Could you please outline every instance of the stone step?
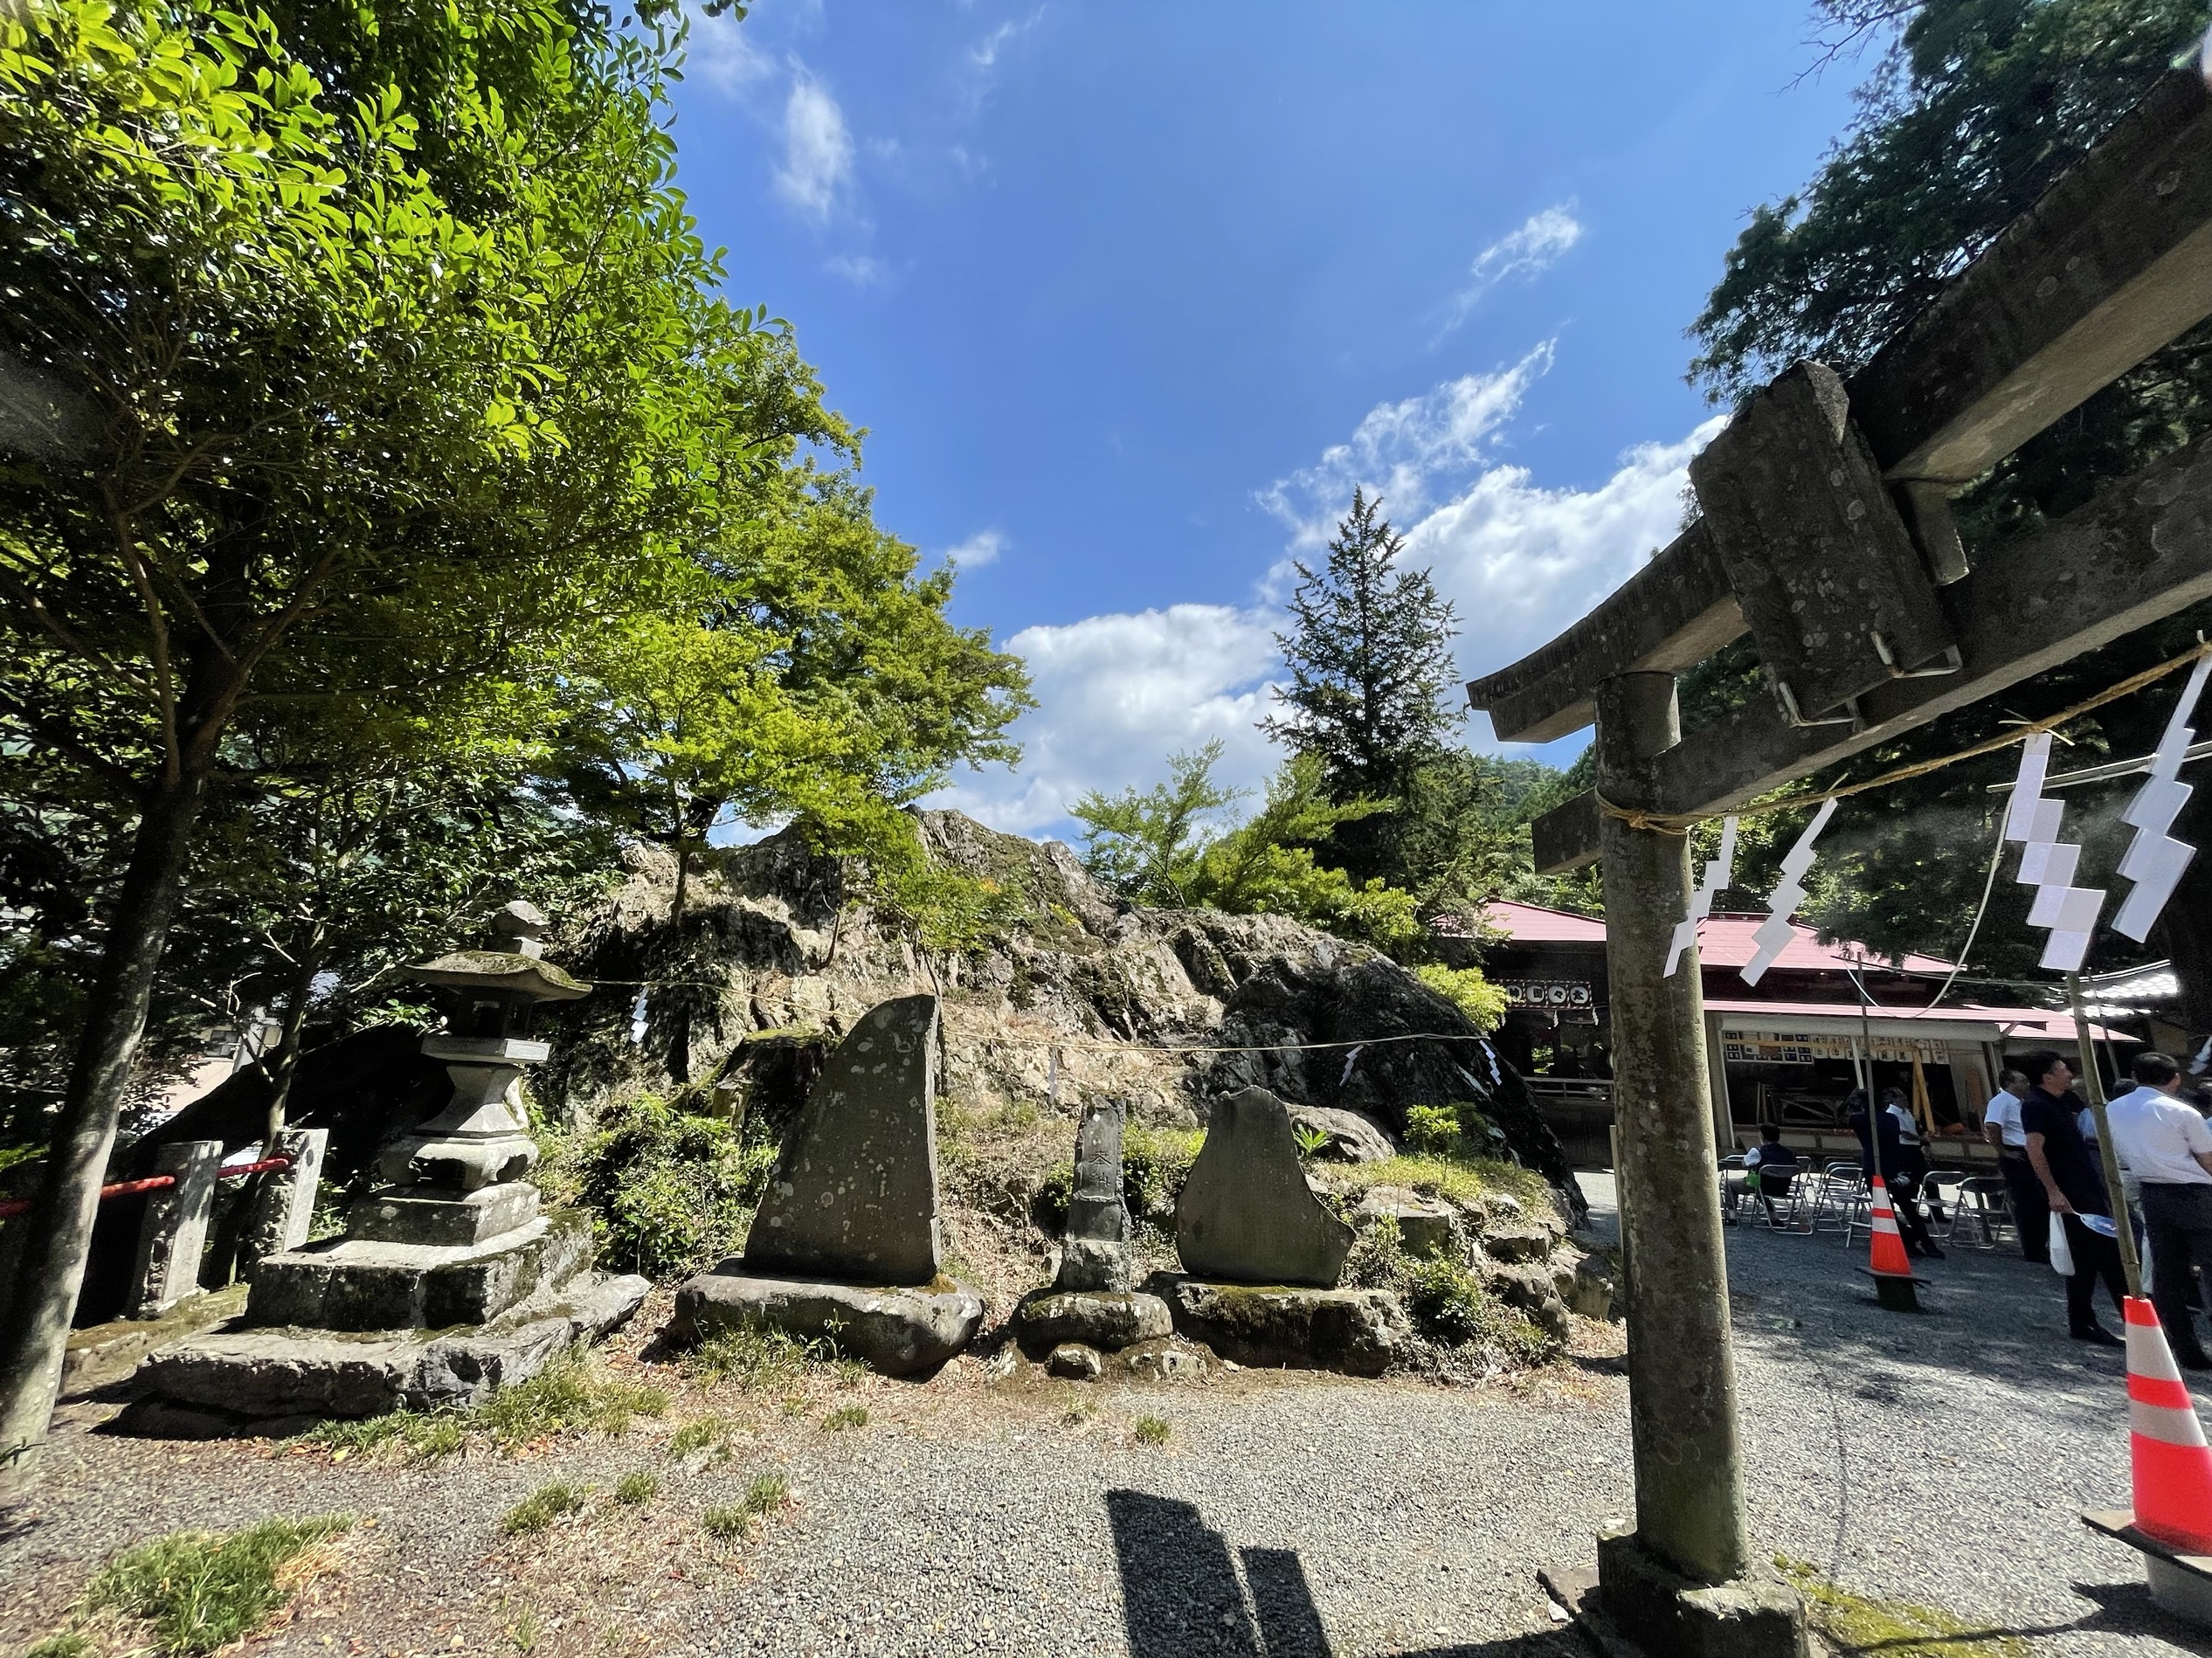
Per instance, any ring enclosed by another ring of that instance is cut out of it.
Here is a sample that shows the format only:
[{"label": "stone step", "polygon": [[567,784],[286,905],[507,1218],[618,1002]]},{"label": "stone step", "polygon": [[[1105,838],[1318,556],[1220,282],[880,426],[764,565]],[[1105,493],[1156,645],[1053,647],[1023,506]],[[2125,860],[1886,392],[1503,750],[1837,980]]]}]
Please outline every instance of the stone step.
[{"label": "stone step", "polygon": [[370,1416],[404,1406],[416,1410],[474,1406],[497,1389],[527,1379],[577,1342],[594,1339],[628,1320],[651,1288],[646,1278],[584,1275],[508,1312],[486,1327],[462,1332],[421,1330],[345,1332],[326,1329],[252,1328],[242,1321],[154,1353],[139,1370],[149,1408],[133,1406],[117,1426],[166,1436],[213,1437],[274,1419]]},{"label": "stone step", "polygon": [[247,1308],[248,1323],[259,1326],[295,1326],[337,1331],[387,1331],[484,1324],[535,1294],[563,1282],[590,1262],[592,1243],[589,1219],[575,1211],[558,1211],[472,1246],[439,1246],[349,1238],[266,1258],[257,1266]]}]

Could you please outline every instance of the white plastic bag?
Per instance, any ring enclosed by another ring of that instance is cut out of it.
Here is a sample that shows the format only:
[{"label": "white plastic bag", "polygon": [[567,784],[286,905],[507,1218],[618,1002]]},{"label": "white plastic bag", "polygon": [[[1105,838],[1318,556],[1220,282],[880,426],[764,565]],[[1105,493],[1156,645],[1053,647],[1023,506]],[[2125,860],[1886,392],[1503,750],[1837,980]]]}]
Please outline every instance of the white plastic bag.
[{"label": "white plastic bag", "polygon": [[2053,1270],[2062,1277],[2071,1277],[2076,1270],[2062,1215],[2053,1212],[2049,1217],[2050,1229],[2050,1261]]}]

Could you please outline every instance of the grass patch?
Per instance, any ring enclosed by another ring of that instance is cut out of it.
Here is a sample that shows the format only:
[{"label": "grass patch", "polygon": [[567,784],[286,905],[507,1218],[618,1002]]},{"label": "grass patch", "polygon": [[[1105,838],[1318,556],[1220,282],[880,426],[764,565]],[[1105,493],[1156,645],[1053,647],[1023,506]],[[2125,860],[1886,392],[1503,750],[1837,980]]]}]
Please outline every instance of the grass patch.
[{"label": "grass patch", "polygon": [[[330,1516],[300,1521],[273,1519],[231,1534],[181,1531],[121,1554],[93,1578],[84,1597],[87,1610],[117,1610],[150,1623],[163,1650],[174,1653],[208,1653],[250,1634],[289,1599],[298,1579],[285,1568],[310,1549],[352,1527],[351,1516]],[[50,1658],[68,1658],[90,1648],[81,1636],[65,1634],[49,1639],[68,1644],[51,1649]]]},{"label": "grass patch", "polygon": [[91,1639],[75,1630],[65,1630],[45,1637],[25,1649],[24,1658],[96,1658],[100,1649]]},{"label": "grass patch", "polygon": [[390,1447],[399,1447],[417,1460],[433,1461],[462,1449],[466,1440],[465,1419],[458,1413],[444,1411],[425,1413],[411,1411],[404,1407],[380,1416],[347,1420],[326,1420],[304,1436],[308,1441],[332,1451],[335,1461]]},{"label": "grass patch", "polygon": [[636,1416],[660,1416],[670,1402],[666,1391],[614,1381],[596,1371],[581,1352],[571,1351],[526,1381],[495,1392],[471,1415],[470,1422],[488,1431],[503,1445],[510,1447],[563,1431],[589,1428],[612,1435],[624,1434]]},{"label": "grass patch", "polygon": [[1347,1262],[1344,1281],[1361,1288],[1385,1288],[1398,1295],[1421,1335],[1446,1347],[1477,1344],[1493,1347],[1510,1360],[1523,1364],[1538,1364],[1552,1353],[1553,1344],[1545,1332],[1520,1312],[1500,1302],[1463,1261],[1453,1256],[1411,1256],[1405,1251],[1395,1220],[1386,1219],[1360,1235]]},{"label": "grass patch", "polygon": [[730,1431],[729,1425],[720,1418],[706,1417],[684,1424],[670,1439],[668,1449],[671,1455],[679,1459],[710,1447],[726,1447]]},{"label": "grass patch", "polygon": [[632,1507],[640,1506],[651,1501],[658,1493],[660,1484],[660,1476],[648,1471],[639,1470],[622,1475],[614,1488],[614,1497],[618,1503]]},{"label": "grass patch", "polygon": [[820,1424],[823,1432],[833,1433],[865,1427],[870,1419],[867,1407],[858,1405],[848,1405],[829,1413]]},{"label": "grass patch", "polygon": [[748,1536],[754,1523],[785,1505],[790,1498],[788,1481],[781,1474],[764,1474],[755,1478],[737,1504],[709,1509],[703,1518],[704,1529],[716,1539],[725,1542],[739,1541]]},{"label": "grass patch", "polygon": [[746,1323],[708,1336],[685,1357],[685,1368],[695,1378],[709,1384],[729,1382],[747,1392],[766,1392],[786,1388],[804,1378],[811,1367],[833,1365],[837,1358],[833,1344],[825,1340],[803,1341],[790,1333]]},{"label": "grass patch", "polygon": [[1150,1446],[1165,1444],[1172,1435],[1172,1426],[1163,1419],[1150,1414],[1138,1417],[1133,1425],[1134,1436],[1139,1443]]},{"label": "grass patch", "polygon": [[581,1510],[588,1497],[584,1489],[565,1482],[556,1482],[546,1484],[507,1511],[501,1521],[502,1532],[509,1536],[524,1536],[544,1530],[563,1516]]},{"label": "grass patch", "polygon": [[741,1504],[742,1510],[750,1516],[764,1516],[782,1507],[788,1502],[790,1495],[789,1481],[781,1474],[769,1473],[757,1476],[749,1487]]},{"label": "grass patch", "polygon": [[1912,1604],[1863,1598],[1839,1588],[1812,1565],[1777,1556],[1775,1565],[1806,1599],[1809,1620],[1820,1634],[1847,1654],[1879,1654],[1881,1658],[2029,1658],[2030,1645],[2024,1640],[1967,1621],[1944,1611]]},{"label": "grass patch", "polygon": [[1501,1193],[1512,1198],[1524,1208],[1542,1213],[1551,1202],[1549,1189],[1539,1176],[1517,1164],[1495,1158],[1416,1152],[1372,1163],[1331,1166],[1330,1183],[1340,1190],[1360,1195],[1376,1185],[1400,1186],[1455,1202],[1479,1205],[1486,1199]]}]

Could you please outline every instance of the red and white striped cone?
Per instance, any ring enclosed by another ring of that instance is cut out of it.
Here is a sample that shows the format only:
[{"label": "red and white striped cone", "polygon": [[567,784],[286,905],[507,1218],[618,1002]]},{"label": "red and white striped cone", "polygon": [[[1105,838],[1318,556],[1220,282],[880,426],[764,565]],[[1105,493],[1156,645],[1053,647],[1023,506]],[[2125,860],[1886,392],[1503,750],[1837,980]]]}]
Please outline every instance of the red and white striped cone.
[{"label": "red and white striped cone", "polygon": [[1878,1303],[1890,1310],[1919,1311],[1915,1279],[1884,1182],[1878,1173],[1872,1178],[1870,1189],[1870,1275],[1874,1279]]},{"label": "red and white striped cone", "polygon": [[2152,1302],[2138,1296],[2126,1300],[2126,1339],[2135,1528],[2152,1538],[2189,1554],[2212,1556],[2212,1453]]}]

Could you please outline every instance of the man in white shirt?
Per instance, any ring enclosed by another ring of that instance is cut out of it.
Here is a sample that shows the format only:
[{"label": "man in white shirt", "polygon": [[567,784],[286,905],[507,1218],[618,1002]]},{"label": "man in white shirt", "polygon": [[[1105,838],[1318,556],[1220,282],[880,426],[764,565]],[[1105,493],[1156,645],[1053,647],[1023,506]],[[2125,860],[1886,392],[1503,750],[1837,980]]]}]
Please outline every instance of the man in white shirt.
[{"label": "man in white shirt", "polygon": [[2016,1070],[2006,1070],[2000,1077],[2000,1090],[1984,1107],[1983,1138],[2000,1150],[2000,1171],[2007,1185],[2019,1245],[2024,1258],[2039,1264],[2049,1264],[2050,1218],[2046,1193],[2029,1159],[2021,1114],[2022,1100],[2032,1084],[2027,1077]]},{"label": "man in white shirt", "polygon": [[2195,1109],[2177,1097],[2181,1073],[2173,1059],[2146,1052],[2135,1057],[2132,1068],[2138,1088],[2108,1105],[2106,1113],[2114,1150],[2141,1189],[2143,1212],[2153,1262],[2153,1299],[2178,1364],[2192,1370],[2212,1370],[2212,1360],[2200,1342],[2188,1304],[2192,1264],[2202,1270],[2212,1286],[2212,1130]]}]

